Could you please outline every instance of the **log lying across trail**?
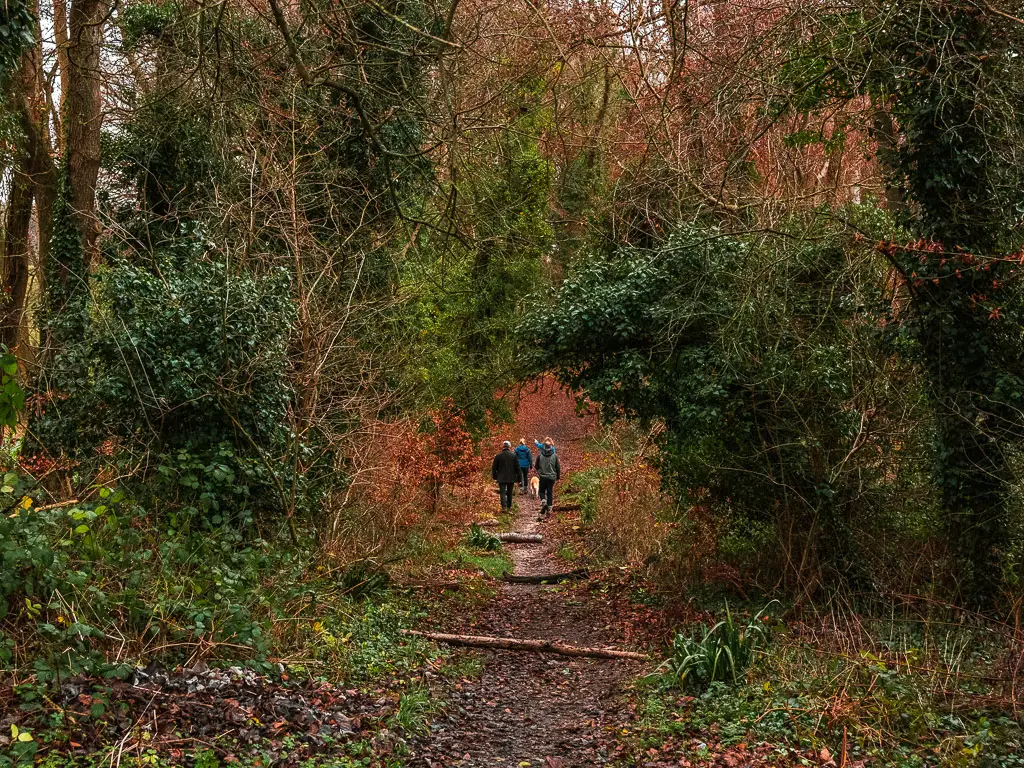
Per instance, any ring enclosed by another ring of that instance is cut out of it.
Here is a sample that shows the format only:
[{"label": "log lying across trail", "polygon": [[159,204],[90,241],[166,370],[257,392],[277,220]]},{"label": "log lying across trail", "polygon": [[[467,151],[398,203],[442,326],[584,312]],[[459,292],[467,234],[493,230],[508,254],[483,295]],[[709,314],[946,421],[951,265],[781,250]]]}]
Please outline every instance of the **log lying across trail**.
[{"label": "log lying across trail", "polygon": [[651,657],[646,654],[636,652],[610,649],[572,646],[552,641],[540,640],[529,640],[484,636],[463,635],[415,631],[411,630],[400,630],[403,635],[420,637],[449,645],[498,649],[514,651],[526,651],[542,653],[552,653],[564,656],[651,661]]},{"label": "log lying across trail", "polygon": [[494,534],[502,543],[542,543],[543,539],[542,535],[538,534],[528,534],[512,532],[501,532]]},{"label": "log lying across trail", "polygon": [[580,580],[589,578],[589,571],[586,569],[579,569],[563,573],[532,575],[523,575],[519,576],[510,574],[506,572],[502,575],[502,580],[508,583],[519,584],[533,584],[556,583],[569,580]]}]

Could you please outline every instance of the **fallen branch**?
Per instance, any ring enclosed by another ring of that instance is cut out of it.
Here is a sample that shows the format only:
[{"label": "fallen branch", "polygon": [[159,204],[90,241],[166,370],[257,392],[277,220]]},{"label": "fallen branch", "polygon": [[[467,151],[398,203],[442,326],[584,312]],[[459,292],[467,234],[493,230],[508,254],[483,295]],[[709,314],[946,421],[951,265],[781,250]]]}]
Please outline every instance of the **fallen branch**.
[{"label": "fallen branch", "polygon": [[586,569],[579,569],[568,572],[552,574],[532,575],[513,575],[506,572],[502,575],[502,580],[508,583],[519,584],[533,584],[556,583],[571,580],[580,580],[589,578],[589,571]]},{"label": "fallen branch", "polygon": [[594,648],[571,646],[556,642],[543,640],[527,640],[508,638],[451,634],[400,630],[403,635],[420,637],[449,645],[486,648],[515,651],[525,651],[541,653],[552,653],[564,656],[651,661],[651,656],[637,652],[600,648]]},{"label": "fallen branch", "polygon": [[501,532],[494,534],[502,543],[540,543],[544,540],[541,534],[528,534],[512,532]]}]

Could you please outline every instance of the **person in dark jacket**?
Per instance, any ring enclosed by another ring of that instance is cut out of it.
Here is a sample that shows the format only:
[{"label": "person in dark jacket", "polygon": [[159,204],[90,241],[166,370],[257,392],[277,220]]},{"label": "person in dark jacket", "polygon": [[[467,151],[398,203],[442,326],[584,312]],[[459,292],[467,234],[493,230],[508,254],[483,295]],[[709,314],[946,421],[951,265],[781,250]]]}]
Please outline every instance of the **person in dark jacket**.
[{"label": "person in dark jacket", "polygon": [[553,504],[553,491],[554,483],[560,479],[560,465],[558,457],[555,452],[552,440],[549,436],[545,441],[536,459],[535,467],[539,480],[539,494],[541,501],[541,517],[551,511]]},{"label": "person in dark jacket", "polygon": [[520,473],[519,477],[520,491],[525,494],[527,491],[527,486],[529,471],[533,463],[533,457],[532,453],[526,444],[525,439],[521,439],[519,444],[515,449],[515,453],[517,457],[519,464]]},{"label": "person in dark jacket", "polygon": [[492,465],[492,478],[498,483],[501,502],[501,508],[503,512],[511,509],[513,487],[519,479],[519,463],[516,455],[512,450],[511,443],[507,440],[503,442],[502,451],[495,456]]}]

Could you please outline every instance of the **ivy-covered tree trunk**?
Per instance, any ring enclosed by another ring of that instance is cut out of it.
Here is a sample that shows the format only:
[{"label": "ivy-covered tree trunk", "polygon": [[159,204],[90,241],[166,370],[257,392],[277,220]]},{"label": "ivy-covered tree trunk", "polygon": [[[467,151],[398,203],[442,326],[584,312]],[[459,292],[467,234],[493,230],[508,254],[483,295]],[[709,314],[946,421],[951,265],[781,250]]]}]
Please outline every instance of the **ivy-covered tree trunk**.
[{"label": "ivy-covered tree trunk", "polygon": [[12,350],[18,341],[28,284],[29,236],[33,204],[33,188],[25,167],[26,163],[22,162],[14,169],[8,203],[4,244],[3,282],[4,302],[0,316],[0,343]]},{"label": "ivy-covered tree trunk", "polygon": [[44,308],[44,320],[41,327],[43,356],[59,354],[84,338],[85,332],[88,296],[87,275],[82,236],[78,228],[78,219],[72,205],[73,195],[68,164],[61,169],[57,193],[52,212],[52,231],[49,254],[44,271],[46,286]]},{"label": "ivy-covered tree trunk", "polygon": [[977,603],[988,604],[996,593],[1002,580],[1000,551],[1007,538],[1005,494],[1009,478],[1006,461],[1001,446],[977,427],[977,420],[984,418],[973,401],[977,395],[964,393],[946,398],[940,403],[938,473],[946,515],[946,535],[959,565],[960,589]]},{"label": "ivy-covered tree trunk", "polygon": [[42,262],[49,250],[52,207],[55,194],[55,178],[44,90],[45,84],[40,61],[41,35],[38,19],[34,19],[32,24],[35,44],[22,54],[18,68],[7,87],[7,97],[17,120],[22,142],[12,176],[3,253],[2,288],[6,299],[0,311],[0,341],[12,349],[22,336],[28,286],[32,244],[29,237],[34,207],[38,229],[37,255]]},{"label": "ivy-covered tree trunk", "polygon": [[893,94],[893,108],[903,139],[896,152],[881,148],[878,157],[889,166],[891,176],[914,204],[911,225],[924,239],[911,247],[889,250],[906,282],[911,299],[909,315],[900,321],[917,342],[936,416],[935,480],[941,492],[948,546],[957,561],[960,592],[976,606],[991,605],[1000,577],[999,551],[1005,542],[1006,496],[1010,485],[1003,445],[1020,436],[998,423],[1000,411],[1014,409],[1000,390],[1019,370],[1017,346],[1004,324],[1014,299],[1006,285],[1015,266],[999,255],[1017,246],[1005,212],[1016,203],[1006,197],[1017,187],[1003,148],[1019,129],[1015,110],[1003,103],[1004,64],[1014,48],[1004,24],[971,3],[924,3],[924,13],[902,7],[884,43],[891,67],[879,87]]}]

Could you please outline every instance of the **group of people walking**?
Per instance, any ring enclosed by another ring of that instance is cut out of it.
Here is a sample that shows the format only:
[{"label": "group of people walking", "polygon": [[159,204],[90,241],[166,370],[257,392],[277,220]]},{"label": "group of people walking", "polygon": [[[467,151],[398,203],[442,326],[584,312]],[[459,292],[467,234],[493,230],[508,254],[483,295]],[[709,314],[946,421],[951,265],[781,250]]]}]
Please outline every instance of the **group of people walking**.
[{"label": "group of people walking", "polygon": [[[521,439],[513,451],[511,441],[505,440],[502,445],[502,449],[494,458],[492,465],[492,477],[498,484],[502,511],[510,510],[512,506],[513,489],[518,485],[521,493],[536,493],[541,499],[541,517],[549,513],[553,505],[553,490],[555,482],[560,479],[560,464],[553,441],[548,437],[542,442],[534,440],[537,453],[535,458],[525,439]],[[530,478],[531,467],[536,473],[535,478]]]}]

